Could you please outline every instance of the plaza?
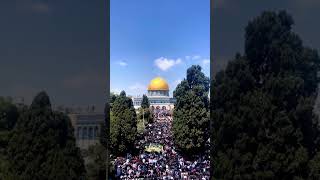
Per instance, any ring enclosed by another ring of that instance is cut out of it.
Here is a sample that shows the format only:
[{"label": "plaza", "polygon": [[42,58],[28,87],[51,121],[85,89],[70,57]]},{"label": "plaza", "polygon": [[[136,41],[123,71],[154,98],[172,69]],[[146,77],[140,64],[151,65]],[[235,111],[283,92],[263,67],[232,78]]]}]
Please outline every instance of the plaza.
[{"label": "plaza", "polygon": [[[175,146],[172,131],[172,124],[174,120],[172,114],[174,108],[175,98],[170,97],[169,92],[169,85],[162,77],[157,77],[151,80],[147,88],[147,95],[150,105],[150,109],[153,114],[153,122],[145,125],[143,135],[136,139],[135,147],[138,152],[133,154],[127,153],[126,157],[115,157],[113,164],[115,172],[115,177],[121,179],[199,179],[204,180],[209,179],[210,175],[209,171],[210,167],[209,154],[209,140],[206,144],[207,151],[194,157],[195,158],[184,157]],[[132,97],[131,96],[135,110],[141,109],[142,98],[141,96]]]},{"label": "plaza", "polygon": [[[115,176],[120,179],[181,179],[208,180],[210,176],[209,170],[210,168],[209,151],[202,155],[197,156],[194,160],[187,159],[177,152],[173,142],[172,130],[171,129],[173,120],[171,116],[166,116],[165,114],[164,118],[155,118],[154,123],[148,124],[144,132],[143,138],[137,141],[136,146],[139,151],[139,155],[133,155],[129,154],[125,157],[117,157],[114,161]],[[163,110],[160,112],[164,112],[167,110]]]}]

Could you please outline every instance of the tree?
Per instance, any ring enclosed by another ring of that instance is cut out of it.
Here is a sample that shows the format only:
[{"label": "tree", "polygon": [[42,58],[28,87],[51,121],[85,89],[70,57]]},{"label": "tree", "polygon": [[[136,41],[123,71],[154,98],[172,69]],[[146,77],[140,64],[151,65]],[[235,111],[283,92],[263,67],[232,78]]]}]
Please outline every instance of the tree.
[{"label": "tree", "polygon": [[144,120],[145,124],[152,123],[153,121],[153,115],[150,109],[149,108],[145,109],[144,109],[141,107],[137,109],[138,115],[137,113],[138,120],[141,120],[142,121],[144,117]]},{"label": "tree", "polygon": [[118,95],[115,94],[111,92],[110,95],[110,99],[109,103],[111,108],[112,108],[112,105],[115,101]]},{"label": "tree", "polygon": [[130,98],[126,97],[126,94],[123,90],[115,100],[112,107],[110,114],[110,149],[113,155],[123,155],[127,152],[130,152],[134,147],[134,143],[137,133],[137,118],[135,110],[133,106],[133,102]]},{"label": "tree", "polygon": [[87,157],[89,162],[86,165],[86,166],[88,177],[89,180],[98,180],[105,179],[106,175],[106,165],[107,153],[105,148],[100,144],[95,144],[97,145],[90,146],[88,149]]},{"label": "tree", "polygon": [[204,75],[201,71],[201,67],[193,65],[187,71],[187,78],[182,81],[177,87],[173,93],[176,100],[175,106],[173,114],[173,127],[172,127],[175,145],[183,152],[189,155],[198,154],[205,151],[205,143],[209,137],[209,101],[208,97],[209,85],[209,78]]},{"label": "tree", "polygon": [[7,151],[8,159],[10,159],[9,168],[16,177],[15,179],[80,179],[85,177],[85,169],[79,148],[76,147],[73,129],[69,118],[64,114],[60,112],[56,112],[52,111],[49,96],[44,92],[40,92],[34,99],[29,110],[23,113],[19,118],[15,127],[10,135]]},{"label": "tree", "polygon": [[304,47],[298,35],[292,32],[293,18],[283,11],[277,12],[263,12],[260,16],[249,22],[246,28],[245,43],[245,52],[243,56],[239,54],[229,63],[225,70],[217,74],[211,88],[212,127],[213,131],[212,138],[214,146],[213,157],[215,164],[213,178],[219,179],[318,179],[320,172],[320,164],[318,152],[319,142],[319,125],[317,115],[313,113],[314,101],[317,91],[319,64],[320,60],[316,51],[308,48]]},{"label": "tree", "polygon": [[143,119],[144,118],[146,123],[152,123],[153,121],[153,115],[150,109],[148,108],[150,108],[150,104],[147,96],[145,95],[144,94],[142,100],[141,105],[141,109],[139,110],[140,114],[139,115],[139,119]]},{"label": "tree", "polygon": [[9,160],[6,155],[6,150],[7,148],[9,135],[11,131],[14,127],[16,123],[19,116],[19,109],[13,104],[12,103],[10,99],[5,99],[7,98],[0,97],[0,179],[15,179],[15,178],[14,174],[10,173],[8,168]]},{"label": "tree", "polygon": [[109,168],[111,162],[110,159],[110,139],[111,139],[110,136],[110,108],[109,103],[106,103],[105,106],[104,110],[105,118],[105,122],[101,124],[100,136],[100,140],[99,138],[101,144],[105,149],[106,150],[105,169],[106,175],[106,179],[108,179],[110,173]]},{"label": "tree", "polygon": [[46,92],[42,91],[38,93],[33,100],[31,105],[30,108],[34,110],[37,109],[49,109],[50,111],[51,107],[51,103],[49,97]]},{"label": "tree", "polygon": [[149,108],[145,110],[144,113],[145,113],[144,116],[145,120],[147,120],[147,123],[150,124],[154,122],[153,114],[151,110]]},{"label": "tree", "polygon": [[7,131],[12,130],[15,125],[19,115],[18,109],[13,103],[9,101],[4,98],[0,97],[0,131]]},{"label": "tree", "polygon": [[141,107],[144,109],[146,109],[150,107],[150,104],[147,96],[145,95],[144,94],[142,98]]}]

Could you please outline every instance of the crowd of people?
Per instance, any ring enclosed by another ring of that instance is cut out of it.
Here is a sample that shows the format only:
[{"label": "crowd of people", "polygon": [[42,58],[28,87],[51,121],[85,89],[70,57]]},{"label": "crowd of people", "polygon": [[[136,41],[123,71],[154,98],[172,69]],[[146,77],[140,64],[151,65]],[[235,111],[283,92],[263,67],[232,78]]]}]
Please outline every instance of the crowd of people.
[{"label": "crowd of people", "polygon": [[[191,179],[197,179],[204,180],[209,179],[210,175],[209,171],[210,165],[209,157],[207,152],[205,155],[199,156],[192,161],[187,160],[177,153],[173,143],[172,134],[171,132],[172,120],[171,116],[156,116],[155,120],[152,124],[148,124],[145,129],[144,138],[139,140],[137,143],[140,153],[136,157],[129,154],[125,157],[118,157],[115,161],[115,167],[116,177],[120,179]],[[151,144],[161,145],[164,148],[158,152],[146,152],[145,147]]]}]

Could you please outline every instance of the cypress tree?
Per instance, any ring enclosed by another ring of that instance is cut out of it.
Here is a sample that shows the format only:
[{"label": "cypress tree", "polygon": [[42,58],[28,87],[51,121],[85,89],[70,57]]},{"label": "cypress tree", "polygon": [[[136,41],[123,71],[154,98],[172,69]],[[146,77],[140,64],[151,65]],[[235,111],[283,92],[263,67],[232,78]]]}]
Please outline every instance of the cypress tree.
[{"label": "cypress tree", "polygon": [[135,110],[133,106],[132,100],[128,97],[126,97],[126,94],[123,90],[118,97],[114,101],[110,115],[110,149],[113,155],[123,155],[127,152],[130,152],[134,147],[134,143],[137,133],[137,118]]},{"label": "cypress tree", "polygon": [[143,95],[141,105],[142,108],[145,109],[150,107],[150,104],[147,96],[145,95]]},{"label": "cypress tree", "polygon": [[15,179],[15,175],[9,172],[9,163],[10,161],[7,156],[6,151],[7,149],[9,136],[16,123],[19,116],[19,111],[17,107],[12,103],[10,99],[5,99],[7,98],[0,97],[0,179]]},{"label": "cypress tree", "polygon": [[173,125],[172,129],[174,138],[174,142],[176,146],[182,152],[188,155],[193,155],[198,154],[204,151],[205,144],[209,137],[209,101],[208,97],[209,87],[209,78],[204,75],[201,71],[201,67],[193,65],[187,71],[187,77],[178,85],[173,94],[176,99],[175,107],[173,114]]},{"label": "cypress tree", "polygon": [[40,92],[34,99],[30,108],[20,116],[15,127],[11,133],[7,149],[8,159],[10,159],[9,170],[17,177],[14,179],[33,179],[37,180],[48,179],[80,179],[85,177],[85,169],[79,148],[76,147],[73,129],[69,118],[63,113],[52,111],[50,101],[48,95],[44,92]]},{"label": "cypress tree", "polygon": [[264,12],[259,16],[251,21],[246,28],[245,39],[245,53],[242,57],[239,53],[228,65],[226,69],[217,74],[212,86],[211,93],[213,132],[212,136],[214,147],[213,155],[214,163],[214,179],[281,179],[285,180],[300,179],[319,179],[319,140],[318,116],[313,113],[313,109],[319,80],[317,76],[320,60],[315,50],[305,47],[297,34],[292,31],[293,18],[283,11],[278,12]]}]

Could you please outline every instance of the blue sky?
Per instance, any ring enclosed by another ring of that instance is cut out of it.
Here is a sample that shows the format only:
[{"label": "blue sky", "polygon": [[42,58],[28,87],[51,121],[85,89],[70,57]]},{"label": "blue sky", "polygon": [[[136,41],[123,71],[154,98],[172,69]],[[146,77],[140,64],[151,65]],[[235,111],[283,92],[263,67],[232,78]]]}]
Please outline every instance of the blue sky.
[{"label": "blue sky", "polygon": [[176,86],[186,75],[187,68],[194,64],[198,64],[202,66],[205,73],[209,78],[210,74],[210,66],[209,62],[210,56],[210,0],[160,0],[111,0],[110,39],[110,50],[111,54],[110,69],[111,92],[117,92],[124,90],[130,95],[141,95],[146,93],[147,86],[151,79],[157,76],[160,76],[167,80],[170,87],[170,96]]}]

